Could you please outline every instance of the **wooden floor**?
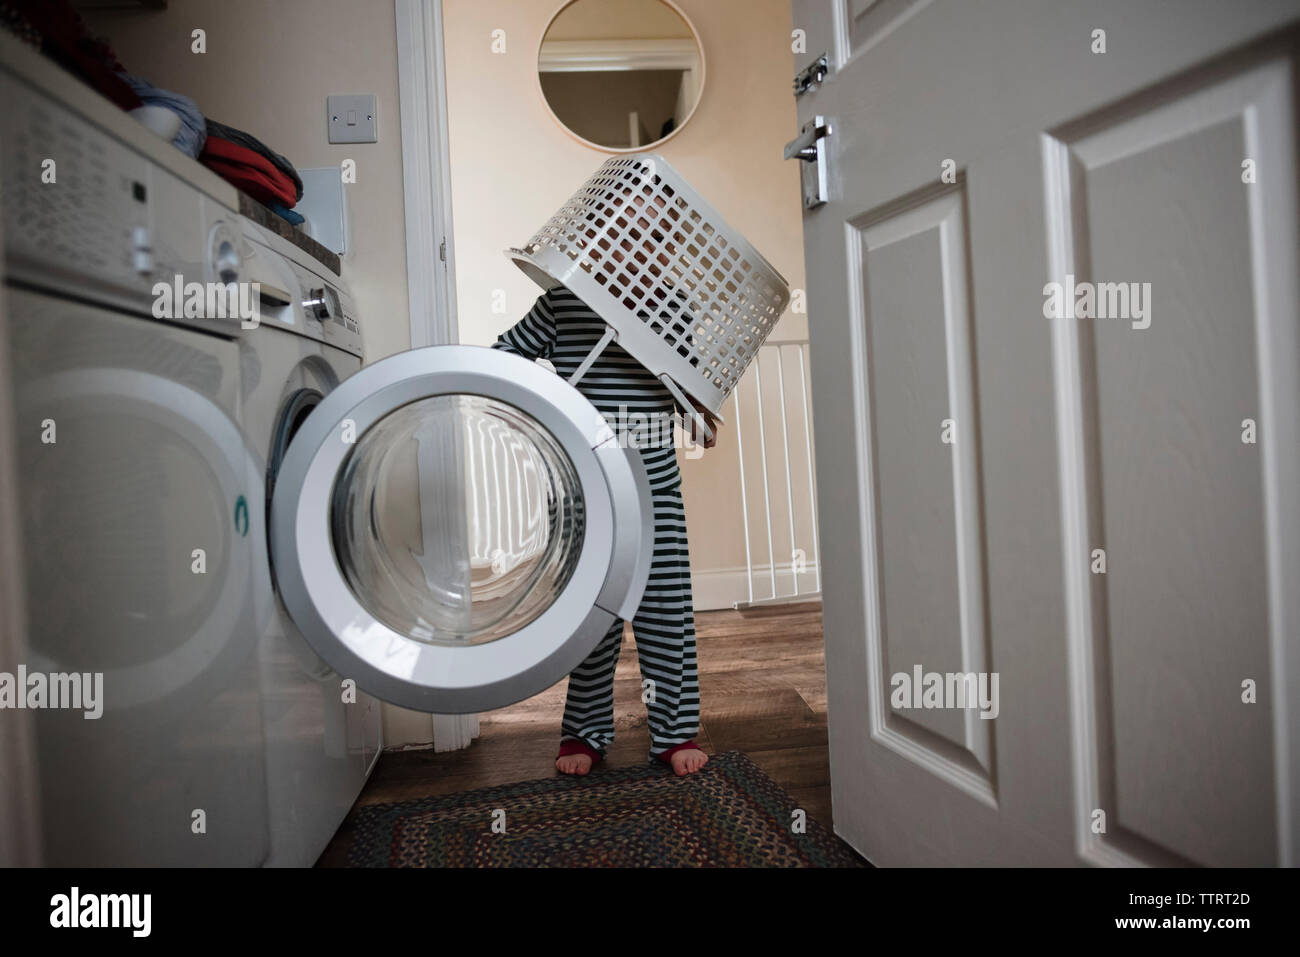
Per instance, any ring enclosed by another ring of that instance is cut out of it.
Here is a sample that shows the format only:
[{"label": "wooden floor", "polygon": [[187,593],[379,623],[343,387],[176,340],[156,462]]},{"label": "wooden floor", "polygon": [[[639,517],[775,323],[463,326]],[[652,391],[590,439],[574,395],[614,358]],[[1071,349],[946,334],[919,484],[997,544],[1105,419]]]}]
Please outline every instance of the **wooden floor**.
[{"label": "wooden floor", "polygon": [[[696,615],[701,689],[701,734],[696,740],[708,753],[741,750],[789,793],[814,820],[831,827],[825,672],[820,603],[809,603],[775,610],[706,612]],[[533,698],[480,716],[481,736],[467,749],[439,754],[431,750],[384,752],[354,808],[317,864],[337,867],[346,861],[356,807],[435,796],[488,786],[553,776],[566,680]],[[615,737],[605,764],[615,767],[645,764],[650,744],[634,643],[628,628],[615,677]]]}]

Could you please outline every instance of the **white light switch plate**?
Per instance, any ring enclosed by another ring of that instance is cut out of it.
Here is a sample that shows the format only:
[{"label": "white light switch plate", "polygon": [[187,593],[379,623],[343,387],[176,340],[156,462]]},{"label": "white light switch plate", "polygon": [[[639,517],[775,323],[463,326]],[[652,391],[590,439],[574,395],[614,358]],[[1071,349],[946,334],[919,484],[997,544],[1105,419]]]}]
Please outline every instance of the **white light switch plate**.
[{"label": "white light switch plate", "polygon": [[377,143],[377,97],[372,94],[356,95],[331,95],[327,97],[328,142],[333,143]]}]

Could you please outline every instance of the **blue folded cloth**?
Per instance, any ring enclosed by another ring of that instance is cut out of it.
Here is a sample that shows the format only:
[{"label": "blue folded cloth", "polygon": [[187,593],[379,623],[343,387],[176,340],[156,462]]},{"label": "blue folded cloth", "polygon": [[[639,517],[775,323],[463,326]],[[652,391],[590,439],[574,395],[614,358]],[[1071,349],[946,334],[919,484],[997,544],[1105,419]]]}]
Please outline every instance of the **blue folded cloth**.
[{"label": "blue folded cloth", "polygon": [[120,71],[119,76],[127,83],[143,103],[163,107],[177,114],[181,121],[180,129],[172,141],[172,145],[193,158],[198,158],[207,139],[206,120],[193,100],[180,94],[158,88],[142,78]]},{"label": "blue folded cloth", "polygon": [[272,212],[289,222],[291,224],[297,226],[302,224],[306,219],[300,214],[279,204],[272,204],[267,207]]}]

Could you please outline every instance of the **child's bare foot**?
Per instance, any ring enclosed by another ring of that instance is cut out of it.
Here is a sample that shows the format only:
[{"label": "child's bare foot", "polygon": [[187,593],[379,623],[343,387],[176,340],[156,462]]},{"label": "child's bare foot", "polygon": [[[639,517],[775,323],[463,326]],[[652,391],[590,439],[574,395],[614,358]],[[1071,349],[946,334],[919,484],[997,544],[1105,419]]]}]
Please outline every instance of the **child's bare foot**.
[{"label": "child's bare foot", "polygon": [[692,741],[687,741],[673,747],[657,756],[658,760],[671,766],[676,776],[684,776],[698,771],[708,762],[708,756]]},{"label": "child's bare foot", "polygon": [[590,771],[593,762],[589,755],[579,753],[558,756],[555,762],[556,770],[563,774],[585,775]]},{"label": "child's bare foot", "polygon": [[675,774],[681,776],[697,772],[708,762],[708,756],[702,751],[695,748],[674,752],[670,757],[671,765]]},{"label": "child's bare foot", "polygon": [[563,774],[571,774],[581,776],[588,774],[595,762],[602,759],[601,753],[581,739],[573,738],[567,738],[562,740],[556,760],[556,770]]}]

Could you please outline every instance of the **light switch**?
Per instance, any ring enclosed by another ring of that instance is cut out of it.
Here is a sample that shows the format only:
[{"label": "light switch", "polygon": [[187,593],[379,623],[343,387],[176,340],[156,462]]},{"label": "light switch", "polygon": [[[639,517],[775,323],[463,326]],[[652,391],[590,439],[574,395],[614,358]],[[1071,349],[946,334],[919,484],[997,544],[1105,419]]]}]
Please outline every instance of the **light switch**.
[{"label": "light switch", "polygon": [[372,143],[378,140],[377,129],[378,123],[376,95],[371,94],[354,95],[331,95],[327,97],[327,112],[328,142],[333,143]]}]

